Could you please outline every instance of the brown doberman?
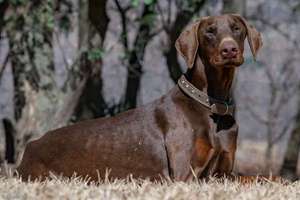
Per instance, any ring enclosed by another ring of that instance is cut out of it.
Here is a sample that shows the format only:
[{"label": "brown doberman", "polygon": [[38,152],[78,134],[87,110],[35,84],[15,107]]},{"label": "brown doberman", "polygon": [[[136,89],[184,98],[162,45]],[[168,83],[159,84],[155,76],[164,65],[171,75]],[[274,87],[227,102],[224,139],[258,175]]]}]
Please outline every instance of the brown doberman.
[{"label": "brown doberman", "polygon": [[245,19],[238,15],[229,14],[226,15],[202,18],[187,28],[179,37],[176,43],[176,47],[179,53],[184,59],[188,67],[187,73],[180,78],[177,85],[161,98],[147,105],[125,112],[113,117],[85,121],[49,132],[37,140],[30,142],[26,147],[22,161],[17,170],[23,179],[40,177],[44,178],[48,176],[50,171],[56,174],[70,177],[75,173],[80,176],[89,176],[93,181],[104,177],[107,169],[111,170],[109,176],[113,178],[124,178],[131,174],[135,178],[148,178],[152,180],[159,180],[163,177],[174,180],[187,181],[194,177],[203,178],[212,175],[230,175],[233,168],[237,141],[238,129],[234,116],[234,107],[231,99],[230,90],[234,76],[235,69],[243,63],[244,41],[247,37],[254,59],[262,44],[261,37],[258,31],[247,23]]}]

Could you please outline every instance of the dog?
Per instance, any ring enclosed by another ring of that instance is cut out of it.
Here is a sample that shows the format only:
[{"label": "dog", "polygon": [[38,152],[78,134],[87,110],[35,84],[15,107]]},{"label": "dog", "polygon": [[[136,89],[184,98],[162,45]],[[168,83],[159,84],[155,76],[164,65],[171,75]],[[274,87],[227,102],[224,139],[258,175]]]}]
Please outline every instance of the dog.
[{"label": "dog", "polygon": [[241,16],[232,14],[204,17],[192,24],[182,32],[176,42],[176,49],[183,58],[188,68],[187,72],[178,80],[178,84],[165,95],[149,104],[117,115],[113,117],[89,120],[48,132],[39,139],[27,144],[23,158],[17,170],[23,180],[49,177],[50,172],[70,178],[75,173],[79,176],[88,177],[96,182],[99,178],[104,178],[106,171],[110,170],[109,178],[126,178],[129,174],[134,178],[139,178],[152,180],[171,179],[175,181],[186,181],[196,178],[205,178],[211,176],[231,175],[233,169],[237,144],[238,128],[234,115],[234,105],[232,101],[230,91],[236,69],[244,62],[244,42],[247,37],[252,54],[256,58],[257,52],[262,46],[261,34]]}]

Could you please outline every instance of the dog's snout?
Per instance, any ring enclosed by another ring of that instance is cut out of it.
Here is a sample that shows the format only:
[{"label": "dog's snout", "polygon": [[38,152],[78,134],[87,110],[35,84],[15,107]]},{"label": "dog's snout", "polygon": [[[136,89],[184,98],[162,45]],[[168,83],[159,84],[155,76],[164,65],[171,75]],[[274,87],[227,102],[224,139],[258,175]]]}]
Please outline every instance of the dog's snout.
[{"label": "dog's snout", "polygon": [[226,38],[221,42],[220,47],[220,53],[222,57],[222,58],[227,59],[235,58],[237,56],[238,52],[238,47],[237,43],[232,39]]}]

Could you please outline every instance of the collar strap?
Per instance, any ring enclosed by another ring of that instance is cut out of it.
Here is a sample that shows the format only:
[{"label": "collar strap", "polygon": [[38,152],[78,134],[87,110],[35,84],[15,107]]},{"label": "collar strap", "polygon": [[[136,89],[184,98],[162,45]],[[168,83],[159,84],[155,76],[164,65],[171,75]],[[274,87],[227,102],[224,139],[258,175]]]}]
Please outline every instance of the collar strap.
[{"label": "collar strap", "polygon": [[233,116],[234,111],[235,107],[234,105],[228,105],[226,102],[222,103],[214,102],[214,100],[208,96],[205,92],[201,91],[198,89],[186,79],[184,75],[183,75],[179,78],[178,83],[178,85],[181,90],[187,95],[201,104],[211,111],[212,113],[222,115],[229,115]]}]

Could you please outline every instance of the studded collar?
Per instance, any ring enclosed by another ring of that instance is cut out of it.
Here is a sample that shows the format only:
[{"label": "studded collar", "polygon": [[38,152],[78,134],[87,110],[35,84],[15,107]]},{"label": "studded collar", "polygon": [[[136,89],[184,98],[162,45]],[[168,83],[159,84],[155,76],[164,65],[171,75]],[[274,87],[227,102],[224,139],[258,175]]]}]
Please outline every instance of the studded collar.
[{"label": "studded collar", "polygon": [[191,83],[186,79],[184,75],[183,75],[179,78],[178,83],[179,88],[185,93],[185,94],[201,104],[211,111],[212,113],[220,115],[228,115],[233,116],[235,107],[234,105],[229,105],[225,102],[220,103],[220,101],[214,99],[208,96],[205,92],[201,91],[198,89]]}]

